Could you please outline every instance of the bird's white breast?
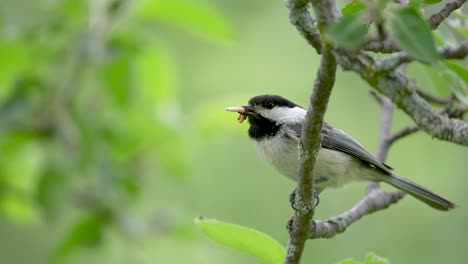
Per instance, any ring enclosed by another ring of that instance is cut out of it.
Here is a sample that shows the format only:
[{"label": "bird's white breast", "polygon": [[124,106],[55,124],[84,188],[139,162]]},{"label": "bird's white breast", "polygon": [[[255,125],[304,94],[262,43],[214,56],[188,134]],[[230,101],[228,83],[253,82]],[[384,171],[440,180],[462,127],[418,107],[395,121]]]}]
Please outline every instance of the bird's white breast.
[{"label": "bird's white breast", "polygon": [[258,141],[255,140],[253,141],[261,158],[263,159],[271,165],[276,169],[283,175],[288,177],[292,179],[296,179],[297,175],[298,148],[298,144],[297,139],[293,138],[286,138],[282,136],[278,135],[277,136],[262,140]]},{"label": "bird's white breast", "polygon": [[[362,175],[364,165],[353,157],[347,154],[337,151],[321,148],[318,154],[315,168],[316,172],[315,179],[327,178],[327,181],[319,183],[316,187],[320,190],[329,187],[337,188],[341,187],[354,180],[366,180],[366,175]],[[298,144],[298,139],[294,137],[284,136],[280,135],[259,141],[253,141],[261,157],[271,165],[283,175],[293,180],[297,180],[297,172],[299,155]]]}]

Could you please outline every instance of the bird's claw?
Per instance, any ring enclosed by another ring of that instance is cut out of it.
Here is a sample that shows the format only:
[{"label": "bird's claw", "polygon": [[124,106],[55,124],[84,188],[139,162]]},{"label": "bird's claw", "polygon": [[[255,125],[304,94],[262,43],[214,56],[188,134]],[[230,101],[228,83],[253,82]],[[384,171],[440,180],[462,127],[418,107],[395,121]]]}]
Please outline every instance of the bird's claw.
[{"label": "bird's claw", "polygon": [[319,195],[317,191],[314,191],[314,195],[313,193],[315,199],[314,199],[315,201],[315,205],[312,207],[315,208],[319,205],[320,201]]},{"label": "bird's claw", "polygon": [[286,228],[288,232],[288,234],[291,234],[293,228],[293,224],[294,216],[290,218],[286,224]]},{"label": "bird's claw", "polygon": [[[297,189],[293,189],[295,190],[290,194],[289,199],[291,206],[294,211],[300,211],[298,210],[302,209],[297,207],[301,207],[301,201],[296,201],[297,193]],[[315,203],[311,209],[313,209],[317,207],[319,205],[320,201],[319,195],[317,191],[314,190],[314,197]]]},{"label": "bird's claw", "polygon": [[296,187],[290,195],[289,194],[289,199],[291,207],[293,210],[297,211],[297,209],[295,207],[295,202],[297,189]]}]

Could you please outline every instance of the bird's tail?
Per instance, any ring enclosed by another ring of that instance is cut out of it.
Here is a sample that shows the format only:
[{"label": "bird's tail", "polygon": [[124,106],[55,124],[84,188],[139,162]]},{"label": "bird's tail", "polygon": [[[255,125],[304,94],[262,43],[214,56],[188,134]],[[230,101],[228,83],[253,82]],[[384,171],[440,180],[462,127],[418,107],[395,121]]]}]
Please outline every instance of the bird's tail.
[{"label": "bird's tail", "polygon": [[436,209],[440,210],[447,211],[454,208],[455,204],[436,194],[428,189],[417,184],[405,178],[395,175],[381,175],[380,179],[387,183],[405,192],[417,199]]}]

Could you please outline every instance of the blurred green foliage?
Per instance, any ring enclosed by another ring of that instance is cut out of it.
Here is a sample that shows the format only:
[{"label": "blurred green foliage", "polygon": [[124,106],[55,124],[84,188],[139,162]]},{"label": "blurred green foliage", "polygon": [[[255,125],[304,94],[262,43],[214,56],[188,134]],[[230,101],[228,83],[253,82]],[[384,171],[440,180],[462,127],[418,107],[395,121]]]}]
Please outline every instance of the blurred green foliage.
[{"label": "blurred green foliage", "polygon": [[98,244],[105,229],[118,221],[139,197],[144,178],[165,175],[180,178],[187,174],[186,139],[181,130],[187,123],[180,108],[177,70],[173,56],[165,41],[165,36],[156,31],[158,24],[167,23],[201,36],[210,41],[231,41],[233,33],[230,24],[208,3],[186,0],[131,1],[117,0],[86,1],[81,0],[51,1],[4,1],[0,6],[2,29],[0,43],[0,104],[0,148],[4,157],[0,163],[0,209],[5,217],[15,222],[32,223],[42,220],[53,221],[73,212],[77,220],[71,223],[62,241],[58,243],[56,257],[62,259],[74,249],[84,245]]},{"label": "blurred green foliage", "polygon": [[[0,6],[0,154],[0,263],[174,263],[259,263],[257,259],[217,246],[201,234],[192,221],[194,216],[203,214],[262,230],[284,244],[288,238],[284,226],[292,213],[287,198],[294,186],[260,161],[245,134],[245,126],[238,126],[233,116],[222,111],[224,107],[244,103],[253,95],[268,93],[281,94],[305,106],[319,60],[289,23],[282,1],[148,0],[3,0]],[[457,264],[468,257],[465,251],[467,231],[459,230],[468,215],[463,206],[452,214],[437,214],[409,198],[385,212],[362,220],[336,239],[308,242],[304,261],[320,263],[335,263],[350,256],[358,258],[368,251],[380,252],[396,263],[438,263],[450,259]],[[466,149],[434,140],[422,134],[395,145],[389,161],[402,174],[438,191],[460,204],[468,202],[464,195]],[[340,72],[327,116],[329,121],[353,135],[372,151],[377,139],[378,114],[363,82],[352,74]],[[444,97],[453,89],[466,99],[466,85],[460,81],[466,74],[465,63],[449,62],[441,70],[416,64],[407,69],[420,86]],[[356,185],[339,192],[330,191],[323,194],[318,217],[327,217],[351,206],[362,194],[362,185]],[[435,33],[437,44],[460,39],[467,31],[465,26],[453,22]],[[410,123],[404,115],[396,115],[395,128]],[[350,2],[340,2],[341,8]],[[431,256],[437,249],[440,255]]]}]

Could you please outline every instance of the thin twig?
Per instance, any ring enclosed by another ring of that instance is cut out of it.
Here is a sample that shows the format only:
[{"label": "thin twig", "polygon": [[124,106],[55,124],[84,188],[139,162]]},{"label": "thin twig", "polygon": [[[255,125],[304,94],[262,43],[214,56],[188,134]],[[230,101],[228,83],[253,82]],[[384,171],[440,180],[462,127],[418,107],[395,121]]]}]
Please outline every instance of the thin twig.
[{"label": "thin twig", "polygon": [[330,238],[345,231],[349,226],[364,216],[380,210],[386,209],[392,204],[396,203],[404,197],[404,193],[400,191],[386,192],[377,188],[364,196],[355,206],[341,214],[323,221],[319,220],[315,220],[309,232],[309,239],[326,238]]},{"label": "thin twig", "polygon": [[[467,0],[454,0],[449,2],[438,12],[432,15],[427,21],[429,25],[433,30],[437,28],[452,12],[460,8]],[[396,52],[401,50],[397,43],[395,42],[393,38],[388,38],[383,41],[382,42],[379,38],[374,41],[369,42],[362,48],[367,51],[371,51],[381,53],[391,53]]]},{"label": "thin twig", "polygon": [[383,102],[384,104],[383,98],[384,100],[384,97],[380,95],[376,92],[372,90],[369,92],[372,97],[376,100],[380,107],[381,105],[382,107]]},{"label": "thin twig", "polygon": [[433,30],[437,29],[440,24],[448,17],[449,17],[452,12],[460,8],[467,0],[454,0],[447,3],[442,10],[437,13],[433,14],[428,20],[428,23]]},{"label": "thin twig", "polygon": [[320,38],[320,34],[318,30],[315,25],[316,21],[310,16],[309,9],[308,1],[296,1],[293,0],[285,2],[289,10],[289,17],[290,21],[311,46],[315,49],[318,54],[322,54],[322,43]]},{"label": "thin twig", "polygon": [[416,89],[417,94],[429,102],[438,104],[442,105],[446,105],[450,103],[450,99],[442,98],[437,97],[425,91],[420,89]]},{"label": "thin twig", "polygon": [[[438,112],[441,114],[448,114],[452,118],[460,118],[460,111],[458,107],[452,112],[450,111],[455,101],[455,96],[453,95],[448,99],[444,99],[432,96],[432,95],[421,90],[417,89],[416,91],[420,96],[429,101],[434,102],[446,105]],[[417,125],[411,125],[413,126],[408,126],[399,130],[392,135],[387,138],[387,142],[390,147],[395,141],[396,141],[402,138],[418,132],[420,129]]]},{"label": "thin twig", "polygon": [[388,144],[391,145],[397,141],[398,140],[402,138],[412,134],[420,130],[418,126],[408,126],[396,132],[387,139]]},{"label": "thin twig", "polygon": [[387,140],[391,133],[392,120],[393,114],[393,104],[388,98],[381,96],[381,113],[380,131],[379,136],[378,147],[376,153],[376,158],[381,161],[385,161],[387,159],[387,155],[389,150],[389,145],[387,144]]},{"label": "thin twig", "polygon": [[443,46],[438,49],[439,55],[444,59],[463,59],[467,57],[468,53],[468,41],[463,41],[463,42],[456,44]]},{"label": "thin twig", "polygon": [[384,40],[383,41],[378,38],[377,38],[373,41],[369,41],[363,46],[363,50],[368,51],[370,51],[378,53],[391,53],[401,51],[401,49],[398,45],[394,40],[393,38],[388,38]]},{"label": "thin twig", "polygon": [[[391,101],[383,96],[379,95],[374,91],[371,91],[371,94],[376,100],[379,104],[381,108],[381,117],[379,137],[378,143],[378,147],[376,153],[376,158],[381,161],[386,160],[390,145],[388,143],[388,139],[390,135],[391,131],[392,122],[393,114],[393,105]],[[379,187],[379,182],[369,182],[366,191],[368,193],[372,192],[375,189]]]},{"label": "thin twig", "polygon": [[450,110],[451,110],[455,102],[456,98],[457,97],[453,94],[452,94],[445,106],[438,112],[441,114],[448,114],[449,117],[454,117],[452,116],[451,115]]},{"label": "thin twig", "polygon": [[[397,52],[376,61],[373,66],[373,71],[378,73],[391,71],[395,69],[399,66],[405,63],[410,62],[413,60],[406,52]],[[438,52],[440,56],[440,58],[445,59],[464,59],[468,54],[468,40],[458,44],[452,45],[448,45],[438,48]]]},{"label": "thin twig", "polygon": [[[371,94],[376,100],[379,104],[381,109],[381,114],[380,129],[379,134],[378,145],[376,153],[376,158],[381,161],[385,161],[387,158],[390,146],[388,139],[391,135],[391,131],[393,115],[393,103],[387,98],[378,94],[374,91],[371,91]],[[369,182],[366,189],[366,194],[372,194],[375,190],[379,188],[379,182]]]}]

